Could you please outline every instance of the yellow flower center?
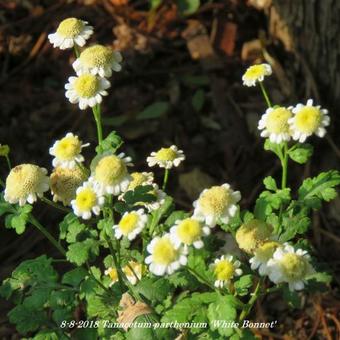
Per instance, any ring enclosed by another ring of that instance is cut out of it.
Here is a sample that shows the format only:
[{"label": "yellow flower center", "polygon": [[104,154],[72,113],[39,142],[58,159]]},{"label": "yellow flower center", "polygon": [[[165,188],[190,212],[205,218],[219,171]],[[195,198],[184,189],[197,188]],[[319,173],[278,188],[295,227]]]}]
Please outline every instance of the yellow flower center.
[{"label": "yellow flower center", "polygon": [[51,175],[50,178],[51,185],[51,189],[55,197],[58,200],[62,201],[64,205],[70,204],[71,200],[75,198],[77,189],[86,178],[83,172],[77,167],[73,169],[63,168],[58,166]]},{"label": "yellow flower center", "polygon": [[272,231],[272,227],[266,223],[256,219],[254,219],[242,225],[237,231],[235,237],[238,244],[241,249],[250,254],[271,236]]},{"label": "yellow flower center", "polygon": [[285,273],[289,280],[296,280],[303,279],[305,276],[307,272],[308,265],[305,259],[301,256],[295,255],[297,254],[287,253],[289,254],[285,254],[280,262]]},{"label": "yellow flower center", "polygon": [[296,114],[295,119],[295,124],[298,130],[299,130],[303,133],[311,134],[316,131],[319,126],[320,126],[321,118],[321,113],[319,109],[315,107],[309,106],[305,106]]},{"label": "yellow flower center", "polygon": [[130,183],[129,184],[128,190],[133,190],[138,186],[143,185],[147,179],[147,175],[146,177],[143,173],[137,172],[135,172],[131,174],[132,179]]},{"label": "yellow flower center", "polygon": [[176,230],[177,231],[177,235],[181,241],[185,244],[190,245],[199,239],[201,238],[202,232],[201,224],[196,220],[194,219],[188,218],[181,221]]},{"label": "yellow flower center", "polygon": [[108,272],[108,274],[112,281],[114,282],[118,281],[118,273],[116,269],[114,268],[110,268]]},{"label": "yellow flower center", "polygon": [[258,64],[260,65],[254,65],[248,68],[244,76],[244,77],[249,79],[252,80],[256,80],[263,76],[264,76],[267,74],[265,66],[262,64]]},{"label": "yellow flower center", "polygon": [[84,188],[81,192],[77,194],[76,199],[76,205],[81,212],[82,210],[82,212],[91,210],[95,205],[96,203],[97,197],[94,191],[90,188]]},{"label": "yellow flower center", "polygon": [[79,137],[73,136],[68,136],[70,137],[65,137],[58,142],[55,149],[55,154],[58,159],[63,160],[71,160],[75,158],[81,151],[81,143],[78,138]]},{"label": "yellow flower center", "polygon": [[36,192],[44,176],[41,170],[38,166],[30,164],[23,164],[13,168],[10,172],[6,180],[6,191],[9,197],[14,198],[24,198],[30,194]]},{"label": "yellow flower center", "polygon": [[88,48],[87,48],[81,53],[79,58],[82,64],[90,68],[91,67],[104,67],[110,64],[112,60],[113,56],[113,52],[111,48],[100,45],[95,45]]},{"label": "yellow flower center", "polygon": [[152,256],[153,258],[153,262],[157,264],[164,265],[168,265],[172,262],[176,260],[178,254],[176,249],[174,247],[170,240],[166,238],[161,238],[163,239],[158,240],[155,246],[154,247]]},{"label": "yellow flower center", "polygon": [[118,157],[114,155],[110,155],[103,158],[99,161],[95,169],[95,179],[104,184],[108,185],[112,184],[118,180],[124,175],[125,175],[127,171],[125,163]]},{"label": "yellow flower center", "polygon": [[156,154],[156,158],[160,161],[173,161],[176,157],[177,155],[175,151],[170,148],[161,148]]},{"label": "yellow flower center", "polygon": [[77,36],[81,33],[84,28],[84,24],[82,21],[75,18],[70,18],[63,20],[59,25],[57,31],[58,34],[66,38],[73,38]]},{"label": "yellow flower center", "polygon": [[73,87],[74,85],[74,89],[80,97],[87,98],[94,97],[97,93],[99,89],[99,81],[97,77],[91,74],[83,74],[78,77],[74,82]]},{"label": "yellow flower center", "polygon": [[132,212],[128,214],[124,216],[123,216],[119,223],[119,228],[124,236],[128,235],[129,233],[135,229],[139,220],[139,217],[137,213]]},{"label": "yellow flower center", "polygon": [[142,265],[139,263],[134,261],[130,261],[124,268],[123,266],[123,272],[127,275],[125,276],[131,277],[135,277],[135,273],[138,277],[141,274],[142,270]]},{"label": "yellow flower center", "polygon": [[267,262],[273,255],[278,246],[280,246],[280,244],[276,242],[265,242],[265,243],[256,249],[255,254],[258,259],[262,262]]},{"label": "yellow flower center", "polygon": [[280,133],[287,133],[289,132],[289,128],[288,119],[292,116],[291,112],[287,109],[282,107],[278,107],[268,114],[266,122],[266,126],[267,130],[271,133],[279,134]]},{"label": "yellow flower center", "polygon": [[223,187],[219,186],[213,186],[201,195],[199,199],[199,203],[202,210],[205,214],[221,215],[230,201],[230,197],[229,190]]},{"label": "yellow flower center", "polygon": [[231,279],[233,277],[235,270],[233,263],[229,261],[224,259],[224,260],[219,261],[216,265],[214,269],[214,272],[218,280],[227,281]]}]

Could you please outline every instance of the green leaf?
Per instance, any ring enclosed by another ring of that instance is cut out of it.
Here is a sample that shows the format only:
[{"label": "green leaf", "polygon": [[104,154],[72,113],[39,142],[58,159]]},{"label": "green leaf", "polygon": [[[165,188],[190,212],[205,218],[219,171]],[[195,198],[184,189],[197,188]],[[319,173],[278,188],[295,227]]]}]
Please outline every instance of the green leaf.
[{"label": "green leaf", "polygon": [[81,266],[70,271],[65,273],[62,279],[62,283],[65,284],[72,285],[70,286],[78,287],[83,280],[85,279],[86,275],[88,275],[87,271],[83,268]]},{"label": "green leaf", "polygon": [[235,289],[238,295],[243,296],[247,294],[248,294],[249,287],[250,288],[251,288],[253,284],[253,276],[249,274],[245,275],[244,275],[237,280],[234,285],[235,287]]},{"label": "green leaf", "polygon": [[337,196],[335,189],[340,183],[340,172],[336,170],[329,170],[331,171],[321,173],[316,177],[312,178],[308,178],[304,180],[298,192],[299,196],[299,201],[301,201],[309,207],[315,209],[319,208],[322,200],[327,201],[327,202],[333,199]]},{"label": "green leaf", "polygon": [[42,330],[34,336],[33,340],[61,340],[60,335],[55,332],[52,330]]},{"label": "green leaf", "polygon": [[153,302],[162,302],[166,298],[169,293],[171,286],[167,279],[159,278],[161,279],[153,278],[144,278],[135,286],[137,291],[144,296],[144,297]]},{"label": "green leaf", "polygon": [[188,217],[189,217],[190,214],[184,211],[180,210],[176,210],[171,213],[165,221],[164,224],[169,227],[173,226],[177,220],[182,220]]},{"label": "green leaf", "polygon": [[67,214],[59,225],[60,231],[60,239],[65,239],[68,231],[69,225],[73,224],[74,223],[80,223],[78,218],[74,213],[70,213],[68,214]]},{"label": "green leaf", "polygon": [[200,112],[202,109],[204,105],[205,99],[205,94],[204,90],[200,89],[194,93],[194,94],[192,98],[192,105],[195,110],[195,111]]},{"label": "green leaf", "polygon": [[34,310],[42,310],[44,306],[49,300],[52,289],[50,288],[40,287],[38,288],[33,290],[30,296],[26,297],[23,302],[23,305],[28,308]]},{"label": "green leaf", "polygon": [[281,234],[279,238],[280,242],[286,242],[292,239],[298,234],[304,234],[308,229],[311,223],[311,221],[309,217],[302,214],[298,214],[300,215],[293,216],[291,217],[283,216],[282,224],[284,228],[284,232]]},{"label": "green leaf", "polygon": [[283,293],[283,297],[284,299],[291,307],[299,309],[302,307],[302,303],[300,297],[297,292],[293,291],[290,291],[288,285],[286,285],[282,287]]},{"label": "green leaf", "polygon": [[268,139],[266,139],[264,145],[264,149],[267,151],[271,151],[275,154],[281,159],[282,157],[282,144],[273,143]]},{"label": "green leaf", "polygon": [[300,164],[305,164],[313,154],[313,146],[309,144],[305,143],[306,144],[297,144],[292,148],[288,151],[288,154],[291,159],[296,162]]},{"label": "green leaf", "polygon": [[200,5],[200,0],[177,0],[178,5],[180,12],[184,15],[190,15],[196,12],[198,9]]},{"label": "green leaf", "polygon": [[162,0],[150,0],[151,9],[157,9],[162,2]]},{"label": "green leaf", "polygon": [[124,200],[128,205],[132,206],[139,203],[144,202],[148,203],[156,201],[156,197],[153,193],[152,195],[153,186],[151,185],[140,185],[142,186],[137,186],[134,190],[130,190],[126,192],[124,196]]},{"label": "green leaf", "polygon": [[77,340],[89,340],[98,339],[97,333],[97,329],[95,328],[81,328],[75,331],[72,335],[72,339]]},{"label": "green leaf", "polygon": [[95,256],[99,254],[99,246],[97,241],[92,239],[86,239],[85,241],[81,242],[76,242],[70,245],[66,254],[67,259],[71,262],[74,263],[79,266],[90,260],[92,260]]},{"label": "green leaf", "polygon": [[73,305],[75,300],[74,291],[68,290],[64,290],[52,291],[50,298],[50,304],[53,309],[57,309],[63,307],[69,307]]},{"label": "green leaf", "polygon": [[222,320],[228,322],[236,320],[237,314],[236,307],[239,305],[235,297],[230,295],[226,296],[218,296],[215,302],[211,303],[208,308],[208,318],[210,322],[210,326],[212,330],[217,330],[220,335],[225,336],[230,336],[233,332],[233,328],[224,328],[219,326],[215,321]]},{"label": "green leaf", "polygon": [[123,143],[123,142],[120,136],[114,131],[113,131],[96,147],[95,151],[96,149],[97,154],[102,154],[106,152],[109,152],[113,154],[120,148]]},{"label": "green leaf", "polygon": [[155,102],[152,104],[148,106],[141,112],[137,115],[136,119],[139,120],[145,120],[158,118],[166,114],[170,107],[169,102],[160,101],[159,102]]},{"label": "green leaf", "polygon": [[267,176],[269,177],[264,178],[263,182],[265,186],[266,189],[272,191],[276,191],[278,189],[275,179],[271,176]]},{"label": "green leaf", "polygon": [[10,228],[15,229],[16,233],[20,235],[21,234],[25,231],[27,223],[29,222],[30,213],[32,209],[32,205],[26,205],[22,207],[18,207],[15,209],[15,213],[11,214],[8,214],[5,219],[5,224],[6,228]]}]

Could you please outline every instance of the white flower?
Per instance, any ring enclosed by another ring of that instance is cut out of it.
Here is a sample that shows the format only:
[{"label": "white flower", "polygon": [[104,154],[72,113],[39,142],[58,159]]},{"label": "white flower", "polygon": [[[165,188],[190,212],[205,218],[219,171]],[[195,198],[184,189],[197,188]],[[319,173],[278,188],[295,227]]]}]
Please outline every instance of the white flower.
[{"label": "white flower", "polygon": [[238,276],[242,275],[242,270],[239,268],[241,264],[239,260],[234,260],[234,257],[231,255],[222,255],[218,260],[217,258],[211,266],[214,272],[215,277],[216,279],[214,285],[218,288],[222,288],[228,284],[235,275]]},{"label": "white flower", "polygon": [[102,77],[110,77],[112,74],[112,70],[118,73],[121,69],[120,61],[122,61],[122,57],[120,53],[112,50],[112,48],[104,46],[98,44],[87,48],[83,51],[73,64],[73,67],[77,74],[78,75],[89,73],[95,75],[97,74]]},{"label": "white flower", "polygon": [[203,248],[204,244],[202,240],[202,237],[210,234],[210,228],[206,226],[200,221],[192,217],[181,220],[177,220],[174,225],[170,230],[172,238],[176,243],[184,245],[184,249],[191,245],[198,249]]},{"label": "white flower", "polygon": [[103,196],[99,196],[94,189],[93,184],[91,180],[87,181],[82,186],[77,189],[75,199],[71,201],[72,208],[75,215],[79,216],[86,220],[91,218],[92,214],[99,215],[102,206],[103,206],[105,199]]},{"label": "white flower", "polygon": [[20,207],[26,204],[26,202],[33,204],[37,199],[37,197],[42,197],[44,192],[49,191],[49,178],[47,175],[47,170],[32,164],[22,164],[12,168],[6,180],[6,185],[4,193],[4,200],[12,204],[19,203]]},{"label": "white flower", "polygon": [[83,46],[85,45],[86,41],[93,33],[93,27],[88,25],[87,26],[88,22],[74,18],[69,18],[62,21],[59,25],[55,33],[49,34],[48,38],[53,47],[58,47],[63,50],[65,49],[72,48],[74,45]]},{"label": "white flower", "polygon": [[93,107],[98,104],[102,103],[102,96],[108,95],[107,89],[110,87],[110,83],[107,79],[98,77],[94,75],[90,74],[83,74],[77,77],[73,76],[68,78],[68,82],[65,86],[66,91],[65,95],[73,105],[74,104],[78,103],[81,110],[83,110],[89,107]]},{"label": "white flower", "polygon": [[166,148],[162,148],[158,151],[156,152],[152,152],[150,156],[148,157],[147,158],[147,162],[150,168],[151,167],[157,165],[162,168],[169,169],[170,169],[175,166],[176,168],[184,159],[185,161],[185,155],[184,155],[182,150],[178,150],[178,148],[174,145],[170,146],[172,147]]},{"label": "white flower", "polygon": [[141,279],[143,274],[144,268],[143,264],[133,261],[129,261],[127,265],[122,268],[124,269],[122,269],[130,283],[133,285],[134,285]]},{"label": "white flower", "polygon": [[147,216],[142,209],[136,210],[138,211],[125,212],[118,224],[113,226],[113,229],[115,233],[115,236],[118,240],[122,237],[127,237],[130,241],[136,238],[137,235],[142,231],[145,226],[147,222]]},{"label": "white flower", "polygon": [[325,127],[330,124],[330,118],[328,114],[328,110],[323,109],[319,106],[313,106],[313,100],[309,99],[306,104],[298,104],[293,110],[294,116],[288,120],[290,127],[292,131],[292,138],[302,143],[310,136],[314,134],[319,137],[323,137],[326,133]]},{"label": "white flower", "polygon": [[255,86],[257,81],[258,82],[262,82],[263,81],[265,76],[268,76],[272,74],[272,69],[270,65],[268,64],[257,64],[259,65],[254,65],[249,67],[246,71],[242,77],[243,83],[243,85],[250,87],[251,86]]},{"label": "white flower", "polygon": [[87,179],[87,177],[82,170],[78,167],[71,169],[68,168],[56,167],[50,176],[50,182],[51,192],[53,196],[53,201],[56,202],[61,201],[65,206],[70,204],[75,197],[77,188]]},{"label": "white flower", "polygon": [[273,254],[273,258],[269,260],[267,264],[269,272],[269,276],[270,280],[276,284],[285,282],[288,283],[290,291],[298,290],[302,290],[307,279],[307,277],[315,272],[309,261],[310,261],[310,257],[307,252],[301,249],[294,250],[292,246],[286,243],[285,243],[283,247],[278,247]]},{"label": "white flower", "polygon": [[228,223],[230,218],[236,215],[238,208],[236,204],[241,198],[240,191],[234,191],[231,189],[229,184],[224,184],[220,186],[214,186],[209,189],[205,189],[200,195],[198,199],[193,203],[194,209],[194,217],[205,222],[208,226],[213,227],[218,223]]},{"label": "white flower", "polygon": [[59,140],[57,140],[49,150],[50,155],[55,156],[52,162],[53,166],[56,167],[60,166],[61,167],[71,169],[75,168],[77,165],[77,163],[81,163],[84,161],[84,157],[81,154],[82,148],[89,146],[89,143],[83,144],[81,140],[79,140],[78,136],[74,135],[71,133],[67,133],[66,136]]},{"label": "white flower", "polygon": [[116,269],[116,268],[109,267],[107,270],[105,270],[104,274],[109,276],[111,280],[111,281],[109,285],[109,287],[110,287],[119,280],[118,273]]},{"label": "white flower", "polygon": [[92,179],[94,183],[95,189],[100,195],[107,194],[112,194],[118,196],[122,192],[126,191],[131,180],[131,176],[128,174],[127,167],[132,165],[131,161],[131,157],[125,157],[125,153],[120,153],[119,155],[107,154],[103,154],[98,157],[93,161],[93,165],[91,167],[93,172]]},{"label": "white flower", "polygon": [[175,271],[180,268],[181,265],[186,265],[187,261],[187,254],[184,248],[174,242],[172,238],[169,234],[165,234],[164,236],[160,237],[156,237],[147,245],[147,251],[151,254],[145,259],[145,263],[149,265],[149,271],[156,275],[161,276],[167,274],[171,275]]},{"label": "white flower", "polygon": [[133,190],[137,187],[143,185],[152,185],[154,180],[154,174],[151,172],[135,172],[131,173],[131,178],[132,178],[126,191]]},{"label": "white flower", "polygon": [[288,121],[292,116],[292,111],[293,107],[287,107],[289,108],[281,107],[277,107],[273,108],[271,107],[266,110],[265,114],[263,114],[259,122],[258,127],[259,130],[262,130],[261,135],[263,137],[269,137],[270,141],[274,143],[280,143],[284,141],[289,141],[291,137],[290,131],[290,127]]},{"label": "white flower", "polygon": [[261,276],[268,275],[269,273],[268,261],[271,259],[275,251],[281,245],[278,243],[273,241],[269,241],[267,242],[266,242],[260,246],[254,251],[254,255],[249,261],[251,265],[251,269],[254,270],[258,269]]}]

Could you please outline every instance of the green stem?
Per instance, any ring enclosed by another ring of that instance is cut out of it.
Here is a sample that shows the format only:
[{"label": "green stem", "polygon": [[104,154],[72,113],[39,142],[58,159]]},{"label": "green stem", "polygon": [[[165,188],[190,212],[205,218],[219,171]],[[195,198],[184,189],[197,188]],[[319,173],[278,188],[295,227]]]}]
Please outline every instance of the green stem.
[{"label": "green stem", "polygon": [[41,201],[61,211],[68,213],[70,213],[72,210],[62,206],[50,200],[45,197],[40,197]]},{"label": "green stem", "polygon": [[252,295],[250,299],[243,309],[240,315],[240,322],[244,320],[247,316],[251,310],[253,306],[260,294],[260,290],[262,282],[262,278],[260,278]]},{"label": "green stem", "polygon": [[6,157],[5,155],[6,160],[9,170],[10,172],[12,168],[10,159],[9,158],[7,154]]},{"label": "green stem", "polygon": [[4,188],[5,188],[5,184],[3,180],[1,178],[0,181],[0,185]]},{"label": "green stem", "polygon": [[120,266],[120,262],[118,260],[114,249],[111,242],[108,237],[105,237],[106,240],[108,244],[111,254],[113,258],[114,264],[117,271],[119,284],[121,288],[122,290],[124,285],[123,283],[122,276],[122,271]]},{"label": "green stem", "polygon": [[166,187],[168,181],[169,173],[169,169],[165,169],[163,183],[162,189],[163,191],[167,188]]},{"label": "green stem", "polygon": [[259,84],[260,84],[260,88],[264,97],[265,100],[268,107],[268,108],[272,107],[272,105],[267,92],[264,86],[262,81],[260,81]]},{"label": "green stem", "polygon": [[99,145],[102,141],[103,139],[102,127],[101,116],[101,109],[99,104],[96,104],[92,109],[94,117],[96,123],[97,131],[98,141]]},{"label": "green stem", "polygon": [[74,51],[76,58],[79,58],[80,54],[79,48],[78,45],[74,44]]},{"label": "green stem", "polygon": [[188,266],[186,266],[187,270],[201,282],[202,282],[210,288],[215,291],[217,291],[219,290],[210,283],[203,277],[192,268],[191,268]]},{"label": "green stem", "polygon": [[30,215],[29,220],[29,222],[37,228],[59,251],[64,257],[66,255],[66,251],[65,250],[58,242],[40,223],[34,216]]},{"label": "green stem", "polygon": [[281,160],[282,170],[282,178],[281,185],[282,189],[285,189],[287,185],[287,180],[288,162],[288,149],[287,142],[285,142],[283,148],[283,156]]},{"label": "green stem", "polygon": [[77,161],[75,161],[77,166],[82,172],[87,178],[90,174],[90,171],[81,163]]}]

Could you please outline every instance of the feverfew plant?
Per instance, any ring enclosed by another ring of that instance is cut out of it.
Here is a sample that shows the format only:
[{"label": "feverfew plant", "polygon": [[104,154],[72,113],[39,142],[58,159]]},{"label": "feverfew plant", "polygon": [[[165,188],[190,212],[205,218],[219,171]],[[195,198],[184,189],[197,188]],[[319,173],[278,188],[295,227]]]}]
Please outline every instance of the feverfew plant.
[{"label": "feverfew plant", "polygon": [[[121,151],[124,142],[114,131],[103,137],[101,113],[101,103],[110,85],[106,78],[121,69],[121,54],[99,44],[80,50],[92,33],[92,27],[82,20],[71,18],[63,21],[55,33],[49,36],[50,42],[61,49],[74,48],[77,58],[73,65],[77,75],[70,77],[66,87],[66,97],[82,110],[92,110],[97,129],[98,145],[92,148],[93,159],[85,159],[82,154],[83,139],[69,132],[50,144],[49,153],[53,156],[50,178],[46,169],[34,164],[22,164],[11,168],[8,146],[1,145],[0,155],[6,158],[10,173],[2,184],[0,212],[5,218],[5,226],[22,235],[28,226],[36,227],[59,252],[61,257],[52,258],[45,255],[22,262],[2,284],[0,294],[16,305],[8,314],[10,322],[15,324],[18,332],[34,339],[231,339],[256,339],[251,330],[241,326],[243,321],[251,316],[252,307],[259,298],[278,290],[296,307],[302,294],[307,294],[330,282],[330,275],[320,271],[314,251],[304,236],[310,228],[312,212],[321,208],[322,202],[328,202],[336,197],[336,187],[340,182],[340,172],[331,170],[304,180],[296,192],[288,186],[289,161],[305,164],[312,156],[313,146],[304,142],[313,135],[323,137],[330,122],[328,112],[308,99],[307,105],[300,104],[286,108],[272,104],[263,84],[265,77],[272,75],[271,67],[266,64],[252,66],[244,74],[243,81],[246,86],[260,86],[268,107],[259,122],[260,135],[265,138],[264,149],[272,152],[280,161],[282,172],[280,185],[272,176],[263,179],[264,189],[256,200],[255,206],[245,210],[240,210],[241,193],[227,183],[204,189],[194,202],[191,211],[178,210],[172,197],[167,194],[168,177],[185,159],[184,152],[174,144],[152,152],[145,162],[144,172],[138,172],[133,168],[132,159]],[[59,234],[57,238],[36,219],[33,207],[38,199],[60,212]],[[234,238],[240,249],[237,254],[231,250],[221,254],[224,245],[219,235],[221,230]],[[164,169],[164,180],[158,184],[148,166]],[[217,326],[223,320],[234,326],[229,328]],[[145,328],[132,327],[134,321]],[[63,272],[57,265],[64,261]]]}]

